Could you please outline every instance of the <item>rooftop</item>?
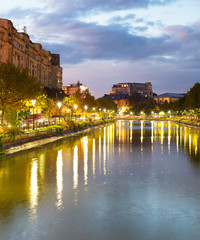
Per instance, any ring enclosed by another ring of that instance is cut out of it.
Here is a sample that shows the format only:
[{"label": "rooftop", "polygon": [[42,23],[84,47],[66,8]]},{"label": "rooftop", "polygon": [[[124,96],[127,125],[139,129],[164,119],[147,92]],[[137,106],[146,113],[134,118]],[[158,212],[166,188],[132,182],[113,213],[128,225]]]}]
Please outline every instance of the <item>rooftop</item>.
[{"label": "rooftop", "polygon": [[174,93],[163,93],[165,94],[161,94],[157,96],[154,97],[169,97],[180,98],[184,97],[184,94]]}]

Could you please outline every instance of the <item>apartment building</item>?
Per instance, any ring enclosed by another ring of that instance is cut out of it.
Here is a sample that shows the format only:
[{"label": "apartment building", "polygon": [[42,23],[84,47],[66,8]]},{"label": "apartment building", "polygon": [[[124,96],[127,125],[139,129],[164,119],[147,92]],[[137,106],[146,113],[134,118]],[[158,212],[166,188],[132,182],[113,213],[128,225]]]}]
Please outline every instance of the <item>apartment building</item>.
[{"label": "apartment building", "polygon": [[138,92],[139,93],[145,97],[153,97],[152,85],[151,82],[148,82],[144,83],[121,83],[115,84],[113,85],[112,90],[109,94],[112,95],[121,95],[125,94],[130,95],[134,93],[134,92]]},{"label": "apartment building", "polygon": [[88,87],[82,84],[78,81],[77,83],[69,84],[67,86],[63,86],[62,89],[65,93],[65,94],[69,95],[69,96],[73,94],[78,90],[80,89],[80,91],[84,91],[88,89]]},{"label": "apartment building", "polygon": [[24,32],[19,32],[14,28],[13,23],[9,20],[0,18],[0,62],[6,62],[8,61],[12,63],[17,67],[28,67],[31,75],[37,77],[40,84],[47,87],[61,89],[62,87],[62,68],[60,65],[60,58],[59,54],[53,54],[49,51],[43,50],[41,43],[33,43],[27,33],[26,27],[24,27]]}]

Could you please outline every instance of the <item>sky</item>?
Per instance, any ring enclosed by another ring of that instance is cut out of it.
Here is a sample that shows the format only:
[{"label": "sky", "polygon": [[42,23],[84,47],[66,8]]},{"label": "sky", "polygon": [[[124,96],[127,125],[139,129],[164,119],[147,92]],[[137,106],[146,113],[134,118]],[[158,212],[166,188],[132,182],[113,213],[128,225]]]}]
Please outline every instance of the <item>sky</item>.
[{"label": "sky", "polygon": [[112,90],[112,85],[117,83],[126,82],[136,82],[141,83],[148,82],[152,83],[153,91],[158,94],[167,92],[178,93],[183,93],[188,91],[196,82],[200,82],[200,0],[28,0],[10,0],[1,2],[0,13],[0,18],[5,18],[11,20],[18,31],[22,31],[23,26],[27,26],[27,32],[33,42],[41,43],[44,49],[52,52],[60,54],[63,71],[63,85],[79,81],[83,84],[88,86],[90,91],[96,98],[108,93]]}]

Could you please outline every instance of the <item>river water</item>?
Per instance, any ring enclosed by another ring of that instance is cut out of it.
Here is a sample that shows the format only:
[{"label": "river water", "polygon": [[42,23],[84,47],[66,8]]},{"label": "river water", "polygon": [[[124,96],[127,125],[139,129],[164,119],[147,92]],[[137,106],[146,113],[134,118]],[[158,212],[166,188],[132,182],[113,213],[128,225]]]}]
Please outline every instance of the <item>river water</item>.
[{"label": "river water", "polygon": [[118,122],[91,131],[85,135],[70,138],[29,151],[22,152],[0,160],[0,240],[8,240],[111,240],[200,240],[200,131],[168,122],[152,122],[116,121]]}]

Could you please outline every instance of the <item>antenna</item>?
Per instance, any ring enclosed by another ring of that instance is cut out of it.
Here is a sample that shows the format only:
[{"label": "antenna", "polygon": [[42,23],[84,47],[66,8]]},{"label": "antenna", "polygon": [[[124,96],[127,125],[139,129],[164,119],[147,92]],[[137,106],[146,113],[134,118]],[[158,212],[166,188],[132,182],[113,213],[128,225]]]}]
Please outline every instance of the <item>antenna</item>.
[{"label": "antenna", "polygon": [[27,27],[25,25],[22,29],[24,32],[25,33],[27,34]]}]

